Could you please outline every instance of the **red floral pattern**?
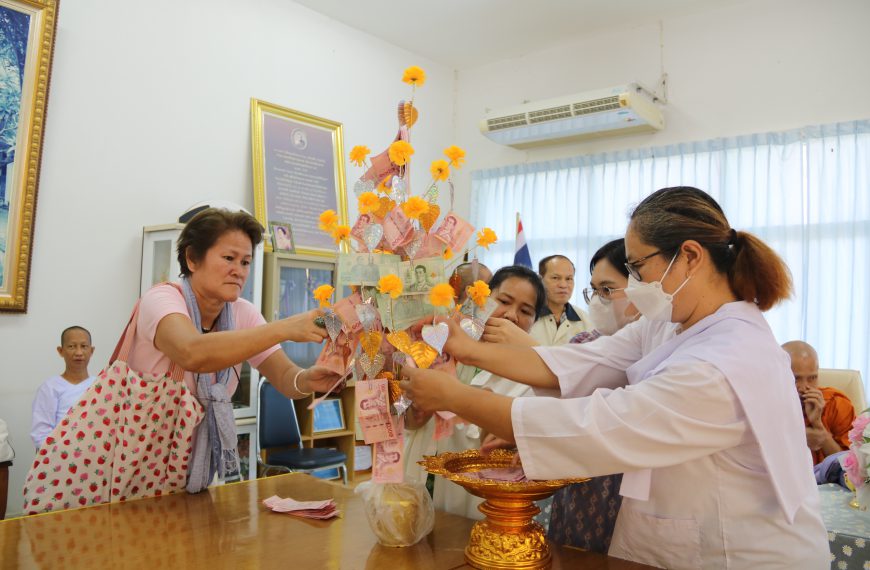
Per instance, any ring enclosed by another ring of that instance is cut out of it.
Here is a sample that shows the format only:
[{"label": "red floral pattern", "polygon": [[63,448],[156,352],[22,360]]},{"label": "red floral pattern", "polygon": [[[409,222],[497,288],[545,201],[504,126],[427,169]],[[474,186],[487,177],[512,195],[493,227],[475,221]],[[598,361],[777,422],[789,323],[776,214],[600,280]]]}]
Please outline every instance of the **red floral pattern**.
[{"label": "red floral pattern", "polygon": [[140,375],[118,359],[103,371],[79,401],[46,439],[31,467],[24,489],[24,513],[32,514],[96,504],[156,496],[184,490],[194,429],[203,417],[203,408],[182,382],[176,382],[167,375]]}]

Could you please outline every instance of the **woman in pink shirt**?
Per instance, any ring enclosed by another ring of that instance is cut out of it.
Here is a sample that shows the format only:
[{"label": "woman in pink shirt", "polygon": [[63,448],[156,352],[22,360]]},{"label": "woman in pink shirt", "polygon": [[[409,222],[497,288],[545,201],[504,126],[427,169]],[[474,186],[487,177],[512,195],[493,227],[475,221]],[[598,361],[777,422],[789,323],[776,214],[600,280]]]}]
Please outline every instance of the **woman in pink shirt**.
[{"label": "woman in pink shirt", "polygon": [[178,242],[178,259],[182,274],[182,285],[160,284],[143,294],[129,366],[141,373],[167,374],[173,362],[182,368],[186,385],[204,406],[206,414],[194,437],[193,457],[188,474],[188,491],[196,492],[206,487],[215,473],[230,473],[237,461],[234,447],[225,449],[220,442],[235,442],[235,430],[230,399],[238,384],[240,365],[246,360],[271,382],[282,394],[292,399],[305,397],[315,391],[325,392],[338,378],[338,374],[321,367],[303,369],[292,362],[280,347],[281,341],[320,342],[326,337],[326,330],[314,324],[319,312],[312,311],[268,323],[252,304],[240,296],[249,273],[254,247],[261,241],[263,229],[254,217],[247,213],[209,208],[195,215],[184,228]]}]

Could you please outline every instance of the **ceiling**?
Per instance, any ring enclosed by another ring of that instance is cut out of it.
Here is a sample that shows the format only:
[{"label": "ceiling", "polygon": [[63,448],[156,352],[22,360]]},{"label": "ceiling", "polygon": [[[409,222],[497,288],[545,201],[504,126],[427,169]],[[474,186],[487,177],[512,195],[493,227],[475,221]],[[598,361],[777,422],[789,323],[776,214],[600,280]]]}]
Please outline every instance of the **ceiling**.
[{"label": "ceiling", "polygon": [[423,0],[294,0],[299,4],[340,22],[454,69],[466,69],[543,50],[566,43],[579,36],[595,34],[610,28],[621,28],[655,21],[673,15],[701,12],[745,0],[440,0],[436,2]]}]

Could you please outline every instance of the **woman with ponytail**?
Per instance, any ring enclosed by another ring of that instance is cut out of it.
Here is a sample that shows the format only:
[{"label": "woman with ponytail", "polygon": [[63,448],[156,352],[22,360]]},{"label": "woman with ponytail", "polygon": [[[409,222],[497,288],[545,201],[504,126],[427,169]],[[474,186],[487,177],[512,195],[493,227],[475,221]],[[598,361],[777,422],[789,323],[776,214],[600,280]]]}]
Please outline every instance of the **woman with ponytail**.
[{"label": "woman with ponytail", "polygon": [[633,212],[625,237],[627,280],[626,296],[644,317],[611,335],[587,344],[526,348],[474,342],[454,323],[445,349],[460,361],[534,387],[559,389],[562,398],[512,398],[472,390],[436,371],[405,369],[404,388],[419,409],[448,410],[500,437],[516,443],[527,476],[535,480],[624,473],[620,490],[623,500],[608,554],[663,568],[828,568],[829,554],[809,452],[804,440],[803,420],[788,361],[761,313],[790,296],[791,281],[787,267],[775,252],[755,236],[732,228],[718,203],[696,187],[663,188],[644,199]]}]

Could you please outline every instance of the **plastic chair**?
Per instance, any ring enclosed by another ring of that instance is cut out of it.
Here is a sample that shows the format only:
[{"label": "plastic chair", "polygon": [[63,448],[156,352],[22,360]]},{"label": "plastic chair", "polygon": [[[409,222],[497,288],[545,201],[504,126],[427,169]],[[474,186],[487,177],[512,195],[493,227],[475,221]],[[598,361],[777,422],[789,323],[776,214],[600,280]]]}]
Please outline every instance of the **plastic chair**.
[{"label": "plastic chair", "polygon": [[856,370],[842,369],[819,369],[819,385],[836,388],[846,394],[851,401],[855,409],[857,415],[867,408],[864,387],[860,372]]},{"label": "plastic chair", "polygon": [[[344,484],[348,483],[346,462],[347,458],[346,454],[338,450],[322,448],[304,448],[298,421],[293,401],[283,395],[263,377],[258,384],[258,402],[257,415],[258,435],[256,448],[257,462],[263,469],[264,476],[271,470],[278,470],[284,472],[310,472],[328,469],[338,469]],[[294,449],[285,449],[268,453],[268,463],[263,461],[261,451],[277,447],[294,447]]]}]

